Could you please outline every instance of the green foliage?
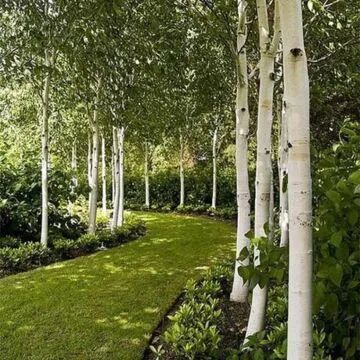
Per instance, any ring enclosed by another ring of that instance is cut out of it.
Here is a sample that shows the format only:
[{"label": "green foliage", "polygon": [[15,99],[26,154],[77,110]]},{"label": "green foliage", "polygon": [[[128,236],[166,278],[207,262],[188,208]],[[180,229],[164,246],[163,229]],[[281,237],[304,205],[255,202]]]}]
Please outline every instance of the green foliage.
[{"label": "green foliage", "polygon": [[[239,260],[243,261],[247,258],[250,258],[249,265],[239,267],[238,270],[240,276],[249,283],[250,288],[254,288],[257,284],[262,288],[270,283],[277,284],[282,284],[287,279],[288,249],[287,247],[280,247],[275,243],[269,240],[268,237],[262,237],[258,238],[254,237],[252,233],[248,233],[251,243],[250,252],[245,248],[239,253]],[[259,251],[255,257],[255,249],[256,247]],[[255,268],[253,264],[259,260],[258,264]]]},{"label": "green foliage", "polygon": [[[205,274],[204,279],[198,282],[191,280],[187,283],[182,304],[174,314],[169,317],[171,324],[163,336],[167,351],[174,355],[180,359],[202,359],[217,358],[221,340],[221,336],[219,328],[222,312],[219,306],[219,300],[224,294],[224,288],[226,288],[226,283],[232,276],[233,263],[230,267],[229,264],[219,264],[213,267]],[[152,351],[161,359],[166,352],[161,345],[158,348],[152,347]]]},{"label": "green foliage", "polygon": [[97,214],[96,221],[96,228],[99,230],[105,229],[109,226],[110,222],[110,218],[108,214],[102,211],[100,213],[100,210]]},{"label": "green foliage", "polygon": [[28,243],[26,244],[21,244],[18,248],[14,248],[6,247],[0,249],[0,276],[6,275],[12,273],[23,271],[39,266],[49,264],[53,259],[51,250],[42,246],[41,244],[35,243]]},{"label": "green foliage", "polygon": [[[313,292],[314,322],[314,359],[356,359],[360,356],[359,340],[359,320],[358,316],[360,299],[360,255],[359,248],[360,228],[359,224],[360,204],[360,145],[359,124],[347,123],[340,132],[341,142],[330,149],[320,154],[315,165],[316,169],[314,192],[315,203],[314,222],[314,273]],[[254,238],[251,233],[247,235],[251,238],[252,247],[257,246],[261,251],[260,264],[255,268],[249,266],[239,269],[239,274],[253,286],[258,283],[261,287],[270,283],[276,286],[269,291],[266,331],[253,335],[242,349],[241,359],[286,359],[286,339],[287,299],[286,274],[284,270],[288,268],[286,249],[279,248],[266,238]],[[240,255],[240,260],[249,256],[253,259],[253,255],[244,250]]]},{"label": "green foliage", "polygon": [[15,248],[19,247],[20,243],[20,241],[16,238],[10,236],[6,236],[4,237],[0,237],[0,248],[8,247],[11,248]]},{"label": "green foliage", "polygon": [[[152,173],[150,177],[150,201],[153,201],[157,208],[170,207],[173,211],[179,204],[180,199],[179,180],[179,175],[177,171],[171,170],[163,170]],[[212,176],[210,167],[197,166],[197,167],[185,170],[185,204],[192,204],[193,207],[197,206],[204,207],[204,210],[210,207],[212,190]],[[217,199],[220,207],[236,207],[236,190],[235,173],[225,169],[219,172],[217,177],[218,185],[218,190]],[[130,175],[125,178],[126,205],[129,206],[137,204],[143,204],[145,198],[144,181],[143,176]]]},{"label": "green foliage", "polygon": [[[0,182],[2,185],[0,188],[0,235],[8,235],[18,237],[24,240],[32,241],[39,238],[41,222],[41,181],[39,167],[36,158],[29,156],[25,161],[15,165],[6,161],[0,161]],[[49,233],[68,237],[76,238],[84,232],[85,227],[78,217],[69,215],[66,208],[68,201],[75,199],[76,194],[69,191],[71,182],[71,173],[64,169],[60,165],[53,168],[49,171]]]},{"label": "green foliage", "polygon": [[[109,247],[113,247],[135,239],[145,234],[146,228],[143,221],[134,217],[130,217],[129,222],[117,228],[113,231],[107,230],[101,230],[96,235],[92,234],[87,234],[81,235],[78,239],[74,240],[62,238],[57,238],[52,240],[50,248],[45,248],[37,243],[32,243],[22,244],[15,248],[8,246],[0,248],[0,276],[27,270],[36,267],[55,261],[74,258],[83,255],[96,251],[100,246]],[[5,244],[10,244],[15,245],[13,238],[1,238],[6,240]]]},{"label": "green foliage", "polygon": [[317,316],[319,327],[324,329],[326,336],[326,340],[330,345],[328,352],[347,359],[359,358],[360,350],[358,342],[359,330],[358,305],[360,301],[360,253],[359,249],[360,229],[359,215],[360,211],[360,140],[359,125],[354,123],[347,123],[340,132],[341,142],[320,155],[318,170],[315,180],[315,192],[317,205],[315,213],[314,252],[314,312]]}]

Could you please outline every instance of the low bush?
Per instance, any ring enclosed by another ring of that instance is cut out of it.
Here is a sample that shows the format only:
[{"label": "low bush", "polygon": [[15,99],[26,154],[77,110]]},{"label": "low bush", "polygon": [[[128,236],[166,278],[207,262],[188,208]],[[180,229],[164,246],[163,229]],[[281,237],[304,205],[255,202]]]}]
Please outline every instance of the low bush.
[{"label": "low bush", "polygon": [[76,245],[81,251],[83,253],[90,253],[95,251],[100,245],[100,243],[98,237],[94,234],[85,234],[75,241]]},{"label": "low bush", "polygon": [[53,261],[53,255],[51,250],[42,246],[41,244],[37,243],[28,243],[26,244],[21,244],[18,248],[14,248],[6,247],[0,249],[0,275],[7,275],[7,274],[19,272],[31,269],[39,266],[48,264]]},{"label": "low bush", "polygon": [[[17,249],[7,246],[0,249],[0,276],[2,276],[27,270],[59,260],[71,259],[83,255],[94,252],[100,248],[113,247],[135,239],[145,234],[146,228],[143,221],[133,217],[129,217],[123,227],[116,227],[113,231],[105,229],[101,230],[96,234],[85,234],[81,236],[76,240],[61,238],[52,239],[49,248],[45,248],[39,243],[34,243],[20,244]],[[5,237],[3,243],[15,245],[15,240],[11,238]]]},{"label": "low bush", "polygon": [[78,256],[78,247],[76,243],[76,241],[67,239],[57,239],[59,240],[54,240],[52,245],[55,256],[59,259],[70,259],[75,257]]},{"label": "low bush", "polygon": [[233,264],[217,265],[213,270],[209,271],[200,282],[193,281],[189,281],[186,287],[184,297],[181,305],[175,313],[168,317],[171,323],[161,338],[161,344],[158,346],[149,346],[153,353],[158,359],[164,358],[189,359],[214,359],[219,358],[219,349],[222,338],[221,331],[222,311],[219,306],[221,297],[227,292],[227,286],[233,270]]}]

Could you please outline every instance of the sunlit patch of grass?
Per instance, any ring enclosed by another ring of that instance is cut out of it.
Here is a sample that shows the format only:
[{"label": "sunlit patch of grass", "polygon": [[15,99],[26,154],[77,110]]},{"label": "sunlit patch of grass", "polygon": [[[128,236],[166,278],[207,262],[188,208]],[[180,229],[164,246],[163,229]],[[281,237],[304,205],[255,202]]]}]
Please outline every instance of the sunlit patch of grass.
[{"label": "sunlit patch of grass", "polygon": [[147,223],[148,231],[144,238],[112,249],[9,277],[0,280],[0,359],[9,360],[25,359],[38,360],[63,359],[114,359],[129,360],[140,359],[150,334],[166,311],[181,291],[189,277],[199,276],[212,262],[234,252],[235,230],[233,226],[223,222],[217,222],[211,219],[164,214],[140,213]]}]

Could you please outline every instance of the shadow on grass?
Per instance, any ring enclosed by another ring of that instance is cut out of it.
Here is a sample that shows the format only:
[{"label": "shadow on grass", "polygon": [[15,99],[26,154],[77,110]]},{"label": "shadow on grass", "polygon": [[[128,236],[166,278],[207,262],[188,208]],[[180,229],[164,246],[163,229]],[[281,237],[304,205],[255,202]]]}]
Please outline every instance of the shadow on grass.
[{"label": "shadow on grass", "polygon": [[143,239],[112,249],[49,266],[29,272],[16,275],[0,280],[0,359],[7,359],[116,359],[139,359],[150,333],[182,289],[189,277],[199,275],[211,262],[233,253],[235,240],[234,228],[228,224],[207,219],[163,214],[147,214],[141,214],[147,223],[148,233]]}]

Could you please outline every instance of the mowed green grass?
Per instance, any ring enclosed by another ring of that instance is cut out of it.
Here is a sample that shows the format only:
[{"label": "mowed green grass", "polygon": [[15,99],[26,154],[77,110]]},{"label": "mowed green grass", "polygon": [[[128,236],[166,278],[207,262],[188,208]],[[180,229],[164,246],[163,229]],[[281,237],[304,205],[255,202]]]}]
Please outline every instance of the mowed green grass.
[{"label": "mowed green grass", "polygon": [[140,359],[147,343],[148,337],[186,284],[187,279],[201,274],[202,270],[212,262],[234,253],[235,228],[230,224],[209,219],[164,214],[140,213],[147,223],[148,232],[145,237],[120,247],[52,265],[32,271],[0,279],[0,360],[101,359]]}]

